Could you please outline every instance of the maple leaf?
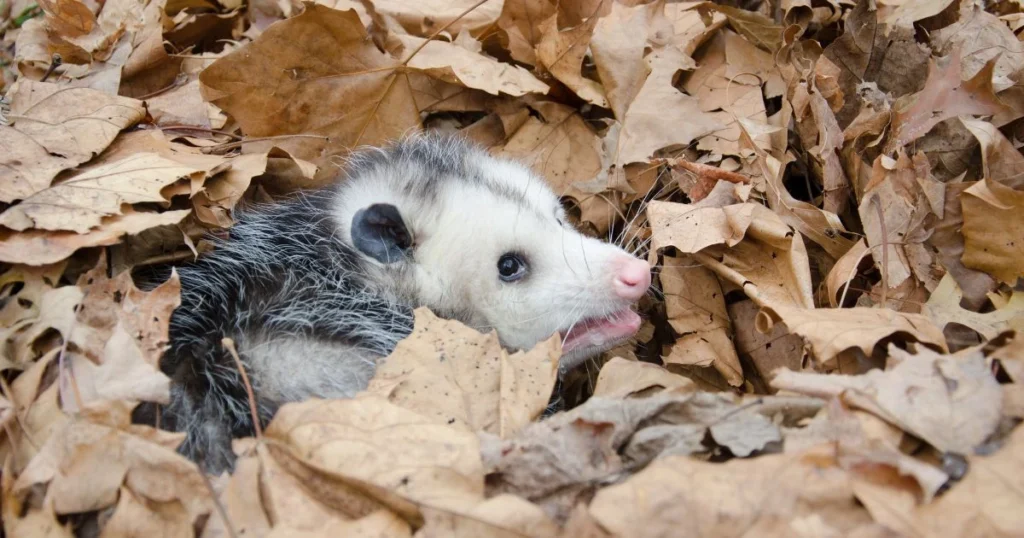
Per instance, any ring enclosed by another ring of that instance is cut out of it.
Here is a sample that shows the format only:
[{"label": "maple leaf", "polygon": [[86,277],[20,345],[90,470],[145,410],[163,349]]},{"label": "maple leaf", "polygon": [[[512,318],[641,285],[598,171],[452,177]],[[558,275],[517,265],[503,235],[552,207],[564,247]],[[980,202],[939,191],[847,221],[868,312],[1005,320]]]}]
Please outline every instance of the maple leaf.
[{"label": "maple leaf", "polygon": [[305,135],[275,142],[297,157],[321,164],[330,155],[342,154],[359,145],[381,143],[419,125],[419,116],[404,73],[398,72],[399,63],[377,50],[370,41],[357,15],[351,11],[342,12],[317,5],[308,5],[301,14],[271,26],[250,44],[216,61],[200,74],[204,97],[230,114],[249,136]]}]

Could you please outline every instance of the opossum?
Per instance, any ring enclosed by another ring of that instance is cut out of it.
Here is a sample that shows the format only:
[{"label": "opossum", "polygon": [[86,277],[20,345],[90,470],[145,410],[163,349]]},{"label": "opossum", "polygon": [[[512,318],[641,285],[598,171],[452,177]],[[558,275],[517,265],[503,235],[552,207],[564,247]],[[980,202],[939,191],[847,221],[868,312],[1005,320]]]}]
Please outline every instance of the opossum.
[{"label": "opossum", "polygon": [[381,148],[360,150],[348,159],[334,184],[267,207],[240,213],[227,238],[215,241],[215,249],[192,265],[180,268],[181,304],[170,318],[169,345],[160,367],[172,380],[171,402],[160,412],[164,427],[187,433],[179,451],[213,474],[233,467],[232,438],[254,434],[254,424],[240,370],[222,340],[232,338],[256,396],[259,422],[267,423],[281,404],[311,398],[350,398],[366,387],[378,364],[413,328],[413,309],[423,307],[482,331],[495,330],[502,345],[511,350],[527,349],[559,332],[564,340],[560,367],[565,371],[633,336],[642,322],[631,306],[647,292],[651,279],[650,266],[617,246],[581,234],[571,226],[558,197],[543,179],[523,164],[496,156],[455,136],[419,134]]}]

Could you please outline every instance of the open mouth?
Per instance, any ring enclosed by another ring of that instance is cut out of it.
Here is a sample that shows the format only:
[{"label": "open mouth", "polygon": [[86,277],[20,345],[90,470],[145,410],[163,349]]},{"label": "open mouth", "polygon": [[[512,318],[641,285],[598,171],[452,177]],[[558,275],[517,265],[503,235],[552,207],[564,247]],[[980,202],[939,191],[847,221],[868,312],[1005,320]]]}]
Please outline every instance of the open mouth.
[{"label": "open mouth", "polygon": [[604,317],[584,319],[575,324],[568,332],[563,332],[563,355],[567,355],[583,353],[588,356],[604,351],[629,338],[637,332],[641,324],[641,318],[637,313],[628,308]]}]

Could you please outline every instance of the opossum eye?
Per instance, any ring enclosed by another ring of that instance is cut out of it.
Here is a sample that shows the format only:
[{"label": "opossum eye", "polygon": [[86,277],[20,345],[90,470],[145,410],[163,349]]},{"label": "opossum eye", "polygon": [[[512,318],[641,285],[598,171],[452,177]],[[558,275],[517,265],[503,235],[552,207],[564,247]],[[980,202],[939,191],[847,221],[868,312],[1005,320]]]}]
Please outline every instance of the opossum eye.
[{"label": "opossum eye", "polygon": [[412,245],[412,238],[400,214],[395,206],[388,204],[374,204],[358,211],[354,215],[351,227],[351,235],[354,246],[361,252],[383,263],[391,263],[396,262],[404,258],[407,251]]},{"label": "opossum eye", "polygon": [[526,275],[527,269],[527,265],[520,255],[512,253],[506,253],[499,258],[497,265],[500,279],[506,282],[512,282],[520,279]]}]

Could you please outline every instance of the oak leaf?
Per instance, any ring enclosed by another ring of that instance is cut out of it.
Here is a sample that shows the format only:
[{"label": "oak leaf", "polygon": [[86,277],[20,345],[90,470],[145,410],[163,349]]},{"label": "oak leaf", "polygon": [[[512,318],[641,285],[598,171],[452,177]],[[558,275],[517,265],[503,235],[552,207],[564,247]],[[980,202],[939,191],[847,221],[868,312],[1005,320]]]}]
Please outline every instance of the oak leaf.
[{"label": "oak leaf", "polygon": [[556,78],[577,94],[580,98],[597,106],[608,108],[609,104],[605,96],[604,89],[600,83],[584,77],[581,71],[583,61],[588,49],[598,18],[592,17],[576,27],[560,30],[557,23],[558,14],[554,14],[540,24],[541,38],[536,47],[536,55],[539,62]]},{"label": "oak leaf", "polygon": [[1009,329],[1024,330],[1024,293],[1017,291],[1013,292],[1007,304],[991,312],[981,313],[966,309],[961,306],[964,295],[950,272],[946,274],[934,290],[923,307],[922,313],[928,316],[939,328],[944,329],[950,323],[955,323],[969,328],[977,332],[985,339],[992,339],[1005,330]]},{"label": "oak leaf", "polygon": [[629,7],[618,3],[613,3],[610,13],[597,22],[590,45],[596,67],[607,97],[608,105],[619,120],[624,119],[626,111],[640,90],[649,73],[649,67],[643,60],[645,49],[653,24],[653,18],[665,16],[656,9],[664,7],[659,3]]},{"label": "oak leaf", "polygon": [[1014,189],[992,180],[987,179],[978,182],[960,194],[963,211],[963,222],[962,232],[966,243],[962,260],[965,266],[988,273],[999,280],[1013,287],[1024,273],[1024,191]]}]

